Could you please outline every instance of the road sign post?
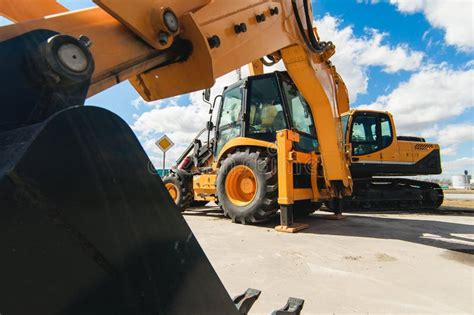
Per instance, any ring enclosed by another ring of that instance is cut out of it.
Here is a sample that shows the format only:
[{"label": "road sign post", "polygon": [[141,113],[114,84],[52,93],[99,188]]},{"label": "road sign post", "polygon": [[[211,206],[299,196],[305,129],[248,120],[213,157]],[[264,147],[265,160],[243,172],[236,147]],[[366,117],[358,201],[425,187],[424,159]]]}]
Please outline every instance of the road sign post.
[{"label": "road sign post", "polygon": [[156,146],[163,152],[163,163],[162,168],[163,172],[163,176],[165,175],[166,163],[166,152],[174,146],[174,144],[170,138],[166,135],[163,135],[162,137],[155,142]]},{"label": "road sign post", "polygon": [[468,170],[465,170],[464,173],[465,189],[466,190],[470,190],[470,185],[469,174]]}]

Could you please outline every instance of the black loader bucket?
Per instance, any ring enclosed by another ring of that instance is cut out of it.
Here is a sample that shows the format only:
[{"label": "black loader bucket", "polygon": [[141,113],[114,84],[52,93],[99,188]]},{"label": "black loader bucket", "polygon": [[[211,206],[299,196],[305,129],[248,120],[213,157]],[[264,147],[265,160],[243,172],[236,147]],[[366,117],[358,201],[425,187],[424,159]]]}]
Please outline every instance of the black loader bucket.
[{"label": "black loader bucket", "polygon": [[192,233],[173,203],[160,178],[149,171],[149,160],[129,126],[116,115],[104,109],[80,106],[61,111],[42,123],[0,133],[0,313],[5,314],[197,314],[239,314],[236,308]]}]

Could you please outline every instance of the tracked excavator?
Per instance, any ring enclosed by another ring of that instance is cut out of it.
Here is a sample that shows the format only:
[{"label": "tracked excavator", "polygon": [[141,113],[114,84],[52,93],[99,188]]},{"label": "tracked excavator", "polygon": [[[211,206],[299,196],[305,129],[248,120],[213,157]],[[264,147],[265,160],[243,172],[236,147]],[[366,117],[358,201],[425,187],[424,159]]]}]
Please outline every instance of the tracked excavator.
[{"label": "tracked excavator", "polygon": [[[250,142],[235,138],[224,144],[214,165],[229,174],[229,183],[243,183],[228,197],[238,201],[241,193],[252,192],[252,181],[242,180],[242,174],[259,179],[258,194],[277,194],[285,227],[292,227],[292,205],[300,201],[339,200],[352,194],[353,181],[350,172],[350,149],[343,141],[339,115],[348,110],[347,94],[342,81],[329,60],[336,50],[332,43],[320,41],[312,24],[312,8],[309,0],[95,0],[96,7],[70,12],[53,0],[0,0],[0,14],[16,23],[0,27],[1,90],[0,125],[0,303],[3,314],[246,314],[260,293],[252,289],[232,301],[191,231],[178,211],[161,179],[148,171],[149,159],[128,125],[116,115],[102,108],[84,105],[85,99],[128,79],[144,100],[151,101],[212,87],[216,78],[247,64],[252,64],[256,74],[261,73],[263,56],[284,60],[290,78],[312,111],[318,138],[318,152],[297,149],[305,143],[306,136],[296,130],[286,129],[278,132],[276,143],[255,139]],[[296,165],[309,167],[311,185],[298,186],[292,175]],[[303,304],[301,300],[291,299],[277,314],[299,314]],[[224,163],[223,156],[239,161],[239,170],[233,171],[231,162]],[[210,172],[200,179],[212,181],[217,175]],[[252,209],[245,219],[260,220]],[[269,212],[276,212],[273,200],[268,206]]]},{"label": "tracked excavator", "polygon": [[[423,138],[410,136],[397,136],[396,126],[392,116],[389,112],[358,110],[353,110],[341,116],[345,142],[351,144],[352,151],[351,164],[350,168],[354,183],[354,190],[352,196],[344,198],[344,208],[350,210],[358,210],[381,211],[387,210],[404,211],[435,210],[442,205],[444,198],[443,190],[438,184],[406,178],[411,176],[430,175],[437,175],[442,173],[439,144],[429,143]],[[332,210],[336,206],[333,201],[327,201],[326,206]]]}]

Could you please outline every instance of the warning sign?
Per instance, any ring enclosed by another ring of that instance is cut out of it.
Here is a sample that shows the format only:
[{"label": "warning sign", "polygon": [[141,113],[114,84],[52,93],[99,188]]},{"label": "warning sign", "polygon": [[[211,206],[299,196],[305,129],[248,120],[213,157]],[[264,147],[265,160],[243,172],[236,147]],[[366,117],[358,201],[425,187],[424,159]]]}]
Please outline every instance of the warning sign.
[{"label": "warning sign", "polygon": [[165,135],[158,140],[157,140],[155,144],[164,152],[166,152],[174,146],[174,144],[168,136]]}]

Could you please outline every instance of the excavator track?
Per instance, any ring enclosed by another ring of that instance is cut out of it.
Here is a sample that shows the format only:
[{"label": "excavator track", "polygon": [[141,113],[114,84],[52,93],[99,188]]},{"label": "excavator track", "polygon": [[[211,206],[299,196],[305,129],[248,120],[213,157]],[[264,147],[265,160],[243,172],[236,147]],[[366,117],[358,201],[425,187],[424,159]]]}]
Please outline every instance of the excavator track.
[{"label": "excavator track", "polygon": [[[444,200],[444,195],[441,187],[437,184],[433,183],[402,178],[370,178],[366,179],[358,179],[354,180],[354,192],[351,197],[344,199],[344,211],[405,211],[434,210],[439,208],[442,204]],[[329,209],[334,210],[334,202],[327,202],[326,205]]]}]

